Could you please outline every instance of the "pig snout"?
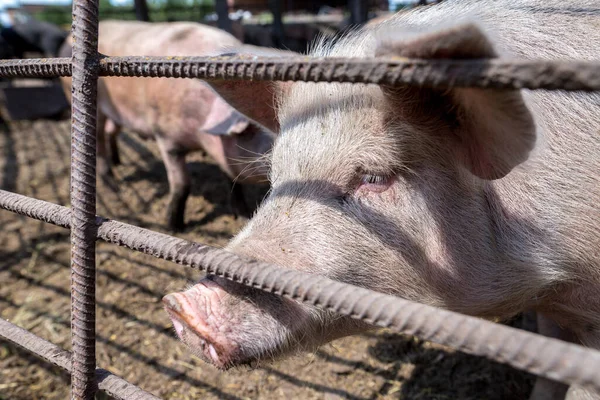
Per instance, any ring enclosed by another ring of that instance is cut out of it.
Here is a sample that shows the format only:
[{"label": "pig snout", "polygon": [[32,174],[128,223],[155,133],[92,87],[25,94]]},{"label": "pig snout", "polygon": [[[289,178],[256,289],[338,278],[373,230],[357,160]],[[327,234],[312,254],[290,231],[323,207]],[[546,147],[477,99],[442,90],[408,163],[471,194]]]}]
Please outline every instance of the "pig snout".
[{"label": "pig snout", "polygon": [[225,370],[238,365],[248,364],[256,360],[271,358],[283,353],[305,333],[305,327],[313,325],[307,322],[312,317],[307,309],[291,301],[278,298],[273,295],[246,288],[216,277],[207,277],[186,291],[166,295],[163,299],[165,309],[173,323],[177,335],[196,355],[220,369]]},{"label": "pig snout", "polygon": [[163,299],[165,309],[173,323],[177,336],[201,357],[220,368],[224,368],[234,359],[239,347],[235,341],[229,339],[221,327],[225,326],[224,317],[216,306],[225,294],[222,288],[212,281],[205,279],[186,291],[167,295]]}]

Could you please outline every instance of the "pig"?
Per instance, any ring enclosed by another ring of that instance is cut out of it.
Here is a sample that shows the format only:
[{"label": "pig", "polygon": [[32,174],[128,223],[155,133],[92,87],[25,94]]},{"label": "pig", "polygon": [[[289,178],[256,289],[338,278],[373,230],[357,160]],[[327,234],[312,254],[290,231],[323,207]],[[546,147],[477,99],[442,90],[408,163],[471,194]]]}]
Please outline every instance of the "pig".
[{"label": "pig", "polygon": [[[210,155],[229,178],[239,183],[252,184],[266,181],[266,165],[263,161],[263,155],[271,149],[275,137],[273,132],[236,111],[205,83],[197,79],[181,79],[167,78],[139,79],[120,77],[102,77],[98,85],[98,134],[97,139],[98,173],[114,190],[118,186],[113,177],[111,165],[120,163],[116,138],[122,128],[138,132],[143,138],[155,138],[167,170],[170,192],[170,197],[167,212],[167,225],[171,231],[183,230],[185,205],[190,190],[190,179],[185,162],[186,154],[192,151],[203,149]],[[99,27],[99,52],[114,56],[136,55],[141,56],[197,56],[206,55],[230,48],[239,48],[242,44],[231,35],[219,29],[195,23],[151,23],[131,21],[102,21]],[[249,216],[250,210],[245,202],[239,185],[234,185],[230,196],[235,215]],[[70,37],[61,52],[62,56],[70,56],[72,42]],[[71,79],[66,77],[63,81],[65,91],[70,97],[71,89]],[[271,107],[271,105],[256,103],[256,107]]]},{"label": "pig", "polygon": [[[437,307],[487,319],[505,319],[529,309],[541,315],[540,331],[596,349],[600,348],[600,146],[600,93],[469,88],[438,89],[415,86],[394,87],[339,83],[281,83],[247,82],[239,87],[225,81],[213,81],[212,86],[233,106],[258,122],[277,123],[278,136],[271,153],[270,192],[250,221],[227,245],[226,251],[295,270],[299,270]],[[485,59],[496,58],[597,61],[600,54],[600,16],[596,0],[578,1],[576,6],[559,0],[448,0],[437,5],[413,9],[332,42],[317,42],[311,55],[361,58],[390,57],[429,59]],[[179,338],[196,354],[220,369],[293,354],[369,328],[366,324],[208,275],[187,290],[168,294],[162,299]],[[567,387],[540,379],[531,398],[564,398]],[[599,397],[580,388],[569,388],[569,399]],[[258,100],[278,105],[267,114],[251,107]]]}]

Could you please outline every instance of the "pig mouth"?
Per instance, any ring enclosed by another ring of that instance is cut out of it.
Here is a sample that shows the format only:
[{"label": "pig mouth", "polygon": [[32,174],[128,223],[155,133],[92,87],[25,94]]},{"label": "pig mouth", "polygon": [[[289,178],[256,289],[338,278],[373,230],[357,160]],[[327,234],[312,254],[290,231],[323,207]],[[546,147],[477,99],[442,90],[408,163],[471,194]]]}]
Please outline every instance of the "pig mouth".
[{"label": "pig mouth", "polygon": [[240,359],[239,345],[234,341],[228,338],[227,332],[223,330],[220,319],[211,311],[211,306],[222,297],[222,290],[218,284],[209,280],[203,280],[184,293],[175,293],[167,295],[162,299],[166,312],[172,321],[176,334],[180,340],[190,348],[194,354],[218,368],[223,370],[227,370],[234,365],[241,363],[245,360]]},{"label": "pig mouth", "polygon": [[[167,310],[167,312],[173,323],[177,335],[179,339],[195,351],[194,352],[203,359],[222,369],[228,368],[221,362],[221,358],[214,344],[209,342],[199,333],[197,328],[191,326],[185,322],[185,318],[175,312]],[[198,350],[200,350],[200,354],[197,354]]]}]

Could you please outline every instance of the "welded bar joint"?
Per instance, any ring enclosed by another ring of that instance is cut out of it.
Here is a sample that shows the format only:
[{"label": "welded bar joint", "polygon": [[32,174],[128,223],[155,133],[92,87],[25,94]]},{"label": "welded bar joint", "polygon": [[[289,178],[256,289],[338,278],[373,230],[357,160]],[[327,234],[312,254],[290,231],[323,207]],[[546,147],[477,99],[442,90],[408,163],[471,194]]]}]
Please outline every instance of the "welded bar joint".
[{"label": "welded bar joint", "polygon": [[96,138],[97,80],[99,71],[98,48],[98,0],[74,0],[73,4],[72,101],[71,162],[71,301],[72,308],[71,321],[72,346],[73,350],[71,389],[72,398],[78,400],[93,400],[97,389],[95,371],[96,364],[95,351],[95,246],[97,231],[95,221],[96,203]]},{"label": "welded bar joint", "polygon": [[[3,339],[34,354],[50,364],[65,370],[70,373],[72,369],[71,360],[71,353],[53,344],[20,327],[0,318],[0,339]],[[113,397],[120,400],[159,400],[159,398],[143,390],[106,370],[99,368],[95,368],[95,374],[99,389]]]}]

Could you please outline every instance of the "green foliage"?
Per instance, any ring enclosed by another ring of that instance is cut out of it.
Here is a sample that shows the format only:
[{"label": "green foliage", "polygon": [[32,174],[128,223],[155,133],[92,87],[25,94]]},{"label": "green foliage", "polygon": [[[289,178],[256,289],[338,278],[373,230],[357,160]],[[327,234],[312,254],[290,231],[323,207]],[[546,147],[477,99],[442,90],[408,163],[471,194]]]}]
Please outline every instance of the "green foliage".
[{"label": "green foliage", "polygon": [[43,10],[39,12],[33,14],[33,17],[40,20],[49,22],[60,26],[66,29],[70,29],[70,25],[72,20],[71,11],[71,7],[57,6],[48,6]]}]

